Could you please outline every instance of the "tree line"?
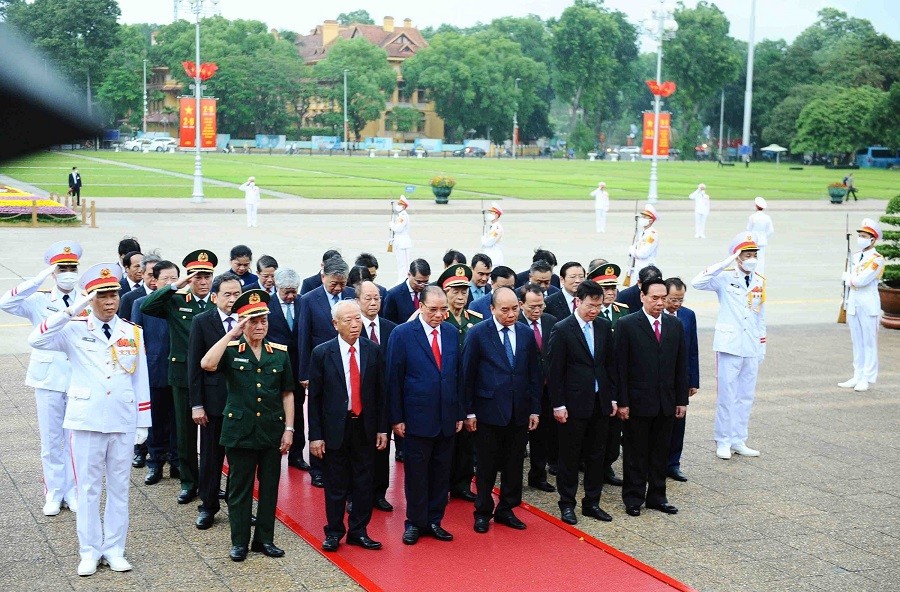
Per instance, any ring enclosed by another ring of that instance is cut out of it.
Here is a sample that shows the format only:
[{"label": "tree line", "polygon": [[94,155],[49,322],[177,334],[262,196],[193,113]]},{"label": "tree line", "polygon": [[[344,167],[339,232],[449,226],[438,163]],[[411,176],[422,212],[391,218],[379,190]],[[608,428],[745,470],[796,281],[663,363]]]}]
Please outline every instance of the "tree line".
[{"label": "tree line", "polygon": [[[624,143],[653,99],[644,82],[655,77],[656,55],[638,51],[641,31],[621,13],[596,0],[576,0],[556,18],[505,17],[464,29],[447,24],[420,30],[430,45],[402,64],[407,89],[424,88],[445,122],[447,139],[458,141],[473,134],[500,142],[511,139],[513,112],[518,116],[521,142],[562,135],[578,150]],[[827,7],[792,43],[766,39],[756,43],[751,138],[756,147],[775,142],[796,152],[849,153],[866,144],[900,145],[900,43],[876,31],[870,22]],[[219,130],[241,138],[260,133],[302,136],[315,131],[302,128],[315,104],[335,104],[337,112],[320,114],[312,122],[327,134],[339,134],[342,127],[343,71],[348,69],[348,120],[354,137],[381,113],[397,82],[383,50],[360,39],[338,41],[324,60],[311,67],[304,64],[295,44],[300,35],[286,29],[273,34],[263,22],[212,17],[201,21],[201,59],[219,64],[218,73],[207,82],[207,94],[219,97]],[[110,124],[139,126],[142,114],[142,62],[168,66],[187,91],[189,81],[180,64],[194,56],[194,24],[183,20],[167,25],[120,25],[116,0],[0,0],[0,16],[27,34],[80,89],[88,86],[107,110]],[[747,44],[728,35],[729,21],[715,4],[700,0],[694,9],[679,5],[673,16],[680,26],[675,36],[663,44],[663,79],[676,81],[679,90],[663,106],[673,112],[673,146],[693,155],[695,145],[716,141],[722,92],[725,96],[724,122],[735,137],[742,127]],[[390,120],[397,131],[414,131],[418,120],[416,109],[395,107]],[[338,15],[342,24],[375,22],[364,9]]]}]

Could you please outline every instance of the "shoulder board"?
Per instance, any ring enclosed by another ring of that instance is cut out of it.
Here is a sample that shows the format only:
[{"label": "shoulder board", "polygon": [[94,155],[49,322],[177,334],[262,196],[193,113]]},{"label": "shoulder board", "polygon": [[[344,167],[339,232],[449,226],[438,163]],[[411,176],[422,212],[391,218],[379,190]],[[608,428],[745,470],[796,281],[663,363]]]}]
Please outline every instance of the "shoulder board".
[{"label": "shoulder board", "polygon": [[240,340],[236,340],[234,341],[230,341],[227,345],[228,347],[241,345],[240,344]]},{"label": "shoulder board", "polygon": [[39,293],[43,293],[47,294],[51,293],[51,290],[49,289],[41,289],[36,291]]},{"label": "shoulder board", "polygon": [[269,342],[269,345],[274,349],[282,351],[288,351],[288,347],[285,345],[277,343],[271,342]]},{"label": "shoulder board", "polygon": [[884,258],[884,256],[876,251],[874,257],[873,255],[873,259],[878,259],[883,260]]},{"label": "shoulder board", "polygon": [[73,317],[70,321],[81,321],[85,322],[89,319],[88,318],[87,316],[81,316],[77,317]]},{"label": "shoulder board", "polygon": [[734,271],[735,269],[735,267],[728,267],[723,270],[724,271]]},{"label": "shoulder board", "polygon": [[190,287],[188,286],[185,287],[176,291],[177,294],[188,294],[190,291]]},{"label": "shoulder board", "polygon": [[138,326],[137,324],[132,322],[129,320],[119,317],[119,320],[130,325],[137,326]]},{"label": "shoulder board", "polygon": [[630,307],[627,304],[619,302],[614,302],[613,305],[616,306],[627,309]]},{"label": "shoulder board", "polygon": [[476,311],[474,311],[470,309],[466,309],[466,312],[470,315],[480,319],[483,319],[483,314],[480,313]]}]

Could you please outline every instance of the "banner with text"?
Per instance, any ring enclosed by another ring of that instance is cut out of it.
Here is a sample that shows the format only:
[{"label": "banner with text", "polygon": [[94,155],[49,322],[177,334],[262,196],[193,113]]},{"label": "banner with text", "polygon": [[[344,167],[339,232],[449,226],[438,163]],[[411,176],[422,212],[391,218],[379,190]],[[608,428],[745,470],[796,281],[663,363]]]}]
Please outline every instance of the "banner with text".
[{"label": "banner with text", "polygon": [[[659,138],[658,143],[657,156],[661,158],[668,158],[669,155],[671,131],[671,112],[660,112],[659,127]],[[643,134],[642,157],[652,157],[653,153],[654,123],[654,113],[646,110],[643,114]]]},{"label": "banner with text", "polygon": [[[201,103],[201,111],[199,119],[201,149],[215,149],[217,136],[217,98],[202,98]],[[196,114],[196,99],[192,97],[180,97],[180,123],[179,148],[195,148],[196,128],[198,121]]]}]

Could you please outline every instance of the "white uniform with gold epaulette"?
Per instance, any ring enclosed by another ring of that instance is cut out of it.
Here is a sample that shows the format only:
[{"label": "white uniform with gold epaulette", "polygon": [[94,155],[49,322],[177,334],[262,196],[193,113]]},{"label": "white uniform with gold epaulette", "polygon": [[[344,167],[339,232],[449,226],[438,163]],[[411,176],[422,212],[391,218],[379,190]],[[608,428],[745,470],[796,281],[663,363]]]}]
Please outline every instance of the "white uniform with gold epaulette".
[{"label": "white uniform with gold epaulette", "polygon": [[717,404],[714,428],[714,438],[718,444],[727,444],[732,447],[744,445],[748,435],[749,418],[755,394],[759,365],[765,356],[766,346],[765,306],[766,292],[766,279],[758,273],[749,273],[749,286],[745,273],[735,267],[725,267],[732,264],[734,258],[730,258],[705,270],[693,279],[692,284],[695,289],[716,291],[720,307],[715,329],[713,348],[717,355]]},{"label": "white uniform with gold epaulette", "polygon": [[504,259],[501,244],[504,230],[498,219],[491,224],[487,233],[481,238],[482,250],[483,253],[490,257],[493,267],[504,264]]},{"label": "white uniform with gold epaulette", "polygon": [[846,305],[847,319],[851,334],[853,353],[854,381],[862,381],[872,384],[876,382],[878,370],[877,335],[881,306],[878,291],[878,284],[884,270],[884,257],[873,248],[853,255],[853,264],[849,273],[848,283],[849,289]]},{"label": "white uniform with gold epaulette", "polygon": [[[50,317],[30,334],[29,343],[36,348],[63,352],[68,355],[72,370],[64,426],[71,431],[71,452],[74,466],[79,508],[76,523],[81,559],[123,557],[128,524],[128,503],[131,467],[136,427],[149,428],[151,424],[149,386],[146,357],[141,327],[115,317],[108,322],[112,336],[107,338],[103,330],[103,322],[92,315],[71,320],[65,310]],[[106,505],[102,522],[99,509],[104,475],[106,480]]]},{"label": "white uniform with gold epaulette", "polygon": [[[67,400],[66,393],[70,378],[70,364],[65,353],[32,349],[25,384],[34,388],[41,445],[41,455],[45,493],[45,502],[65,503],[77,508],[69,449],[69,433],[63,426]],[[0,310],[29,320],[35,328],[51,315],[65,308],[64,295],[56,286],[49,292],[37,291],[47,274],[23,282],[0,297]],[[74,303],[76,291],[70,292],[70,302]]]},{"label": "white uniform with gold epaulette", "polygon": [[605,233],[606,228],[607,214],[610,207],[609,196],[606,190],[601,188],[597,188],[589,194],[595,198],[595,206],[596,232],[601,233]]},{"label": "white uniform with gold epaulette", "polygon": [[655,264],[659,243],[658,231],[653,227],[644,229],[636,245],[631,245],[629,254],[635,258],[634,268],[632,277],[637,278],[639,271],[645,267]]},{"label": "white uniform with gold epaulette", "polygon": [[710,212],[710,199],[704,188],[697,188],[688,198],[694,201],[695,223],[695,238],[706,238],[705,233],[707,219]]},{"label": "white uniform with gold epaulette", "polygon": [[757,254],[758,263],[756,271],[760,273],[764,272],[766,250],[769,237],[774,233],[774,226],[771,217],[762,210],[759,210],[749,216],[747,230],[755,233],[757,246],[759,247]]},{"label": "white uniform with gold epaulette", "polygon": [[408,212],[404,209],[394,216],[390,224],[390,228],[393,233],[393,241],[392,243],[398,269],[398,277],[400,282],[404,281],[407,277],[411,260],[411,252],[412,244],[409,225],[410,221]]}]

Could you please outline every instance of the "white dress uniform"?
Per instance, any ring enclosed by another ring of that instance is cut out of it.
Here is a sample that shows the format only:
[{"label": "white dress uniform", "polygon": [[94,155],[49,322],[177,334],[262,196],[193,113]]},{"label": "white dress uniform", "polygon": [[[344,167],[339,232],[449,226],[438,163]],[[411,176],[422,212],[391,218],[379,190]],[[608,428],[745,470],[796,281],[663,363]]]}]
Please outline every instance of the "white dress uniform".
[{"label": "white dress uniform", "polygon": [[706,238],[705,231],[707,218],[710,212],[710,199],[705,190],[705,186],[701,185],[688,197],[694,202],[695,224],[695,238]]},{"label": "white dress uniform", "polygon": [[766,200],[760,196],[754,199],[757,211],[750,215],[747,226],[747,230],[755,233],[759,249],[757,257],[759,261],[756,272],[764,273],[766,250],[769,238],[774,232],[774,226],[771,217],[763,211],[767,208]]},{"label": "white dress uniform", "polygon": [[482,252],[490,258],[493,266],[504,265],[504,258],[501,244],[504,230],[498,219],[491,224],[487,233],[481,238]]},{"label": "white dress uniform", "polygon": [[[714,427],[714,438],[718,446],[727,446],[732,449],[744,447],[748,436],[749,417],[755,393],[759,365],[765,356],[766,346],[765,306],[766,294],[766,279],[755,271],[748,274],[737,267],[732,256],[724,261],[707,268],[693,279],[692,286],[697,289],[717,292],[720,308],[715,327],[713,348],[717,355],[717,404]],[[732,251],[757,249],[752,233],[740,233],[741,241],[732,241]]]},{"label": "white dress uniform", "polygon": [[[41,445],[41,455],[45,493],[45,514],[52,515],[58,513],[60,504],[67,504],[71,508],[77,508],[72,468],[69,451],[69,435],[63,424],[66,408],[66,395],[71,373],[69,361],[65,353],[39,350],[35,349],[31,353],[25,384],[34,388]],[[37,291],[53,270],[52,266],[33,279],[23,282],[0,297],[0,310],[28,319],[35,328],[47,318],[67,306],[64,297],[74,304],[78,292],[73,289],[68,293],[61,291],[57,285],[49,292]],[[69,265],[76,264],[81,254],[81,246],[69,241],[62,241],[51,246],[45,257],[46,263]],[[70,259],[64,258],[67,252]]]},{"label": "white dress uniform", "polygon": [[255,183],[255,179],[251,177],[247,182],[239,186],[239,189],[245,193],[245,204],[248,228],[257,226],[257,213],[259,204],[261,200],[259,187]]},{"label": "white dress uniform", "polygon": [[[845,282],[849,288],[846,304],[847,322],[849,326],[852,339],[854,376],[851,380],[840,385],[863,391],[876,382],[878,371],[877,335],[881,308],[878,285],[883,274],[885,263],[884,258],[873,247],[852,255],[852,264]],[[865,219],[860,230],[872,233],[875,240],[881,236],[880,229],[872,219]]]},{"label": "white dress uniform", "polygon": [[[50,317],[31,333],[28,341],[34,348],[62,352],[69,356],[72,370],[64,426],[71,431],[71,451],[74,467],[79,510],[75,518],[81,562],[104,559],[114,566],[116,559],[123,561],[128,523],[128,505],[131,465],[136,430],[140,428],[143,438],[151,424],[148,372],[142,331],[140,327],[115,316],[108,322],[110,337],[105,336],[104,323],[95,316],[71,318],[68,310],[61,310]],[[107,274],[110,291],[119,274],[116,264],[107,263],[92,267],[81,279],[90,293],[93,287],[86,280],[98,266]],[[106,501],[103,520],[100,515],[100,500],[104,477],[106,482]],[[91,575],[82,572],[79,564],[79,575]]]},{"label": "white dress uniform", "polygon": [[412,245],[410,233],[410,219],[407,211],[408,203],[405,197],[401,197],[398,203],[406,207],[393,216],[390,224],[390,228],[393,233],[393,241],[392,243],[398,269],[398,274],[399,282],[404,281],[407,277],[412,259],[411,253]]},{"label": "white dress uniform", "polygon": [[658,231],[655,228],[651,227],[643,230],[637,244],[631,247],[632,253],[630,253],[634,258],[635,261],[633,275],[635,279],[642,268],[655,264],[659,243]]},{"label": "white dress uniform", "polygon": [[594,198],[595,202],[596,233],[605,233],[606,227],[607,215],[610,206],[609,201],[609,196],[605,188],[605,184],[602,184],[589,194]]}]

